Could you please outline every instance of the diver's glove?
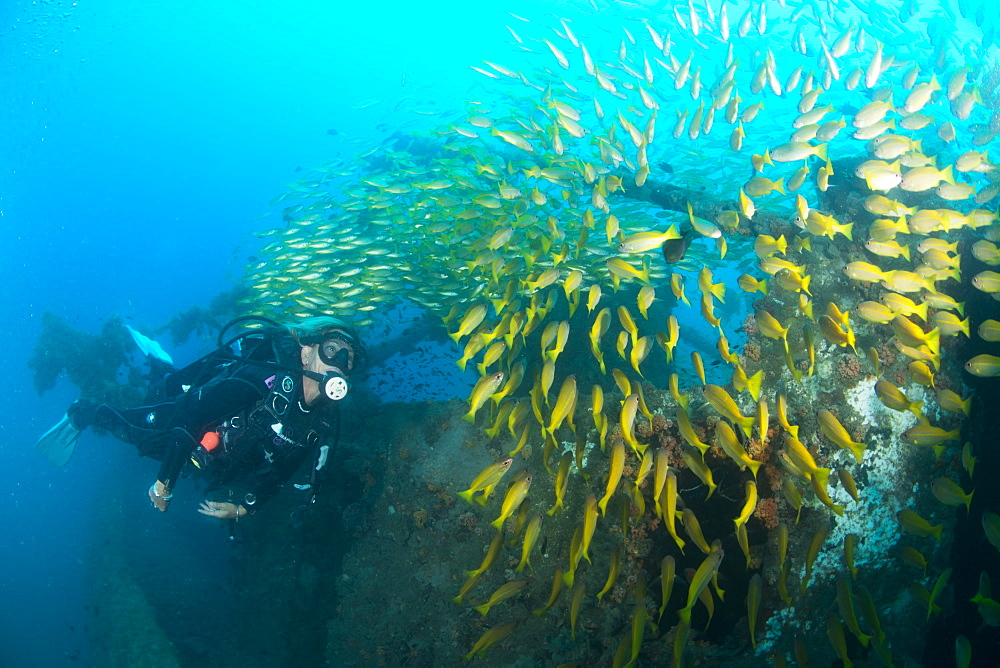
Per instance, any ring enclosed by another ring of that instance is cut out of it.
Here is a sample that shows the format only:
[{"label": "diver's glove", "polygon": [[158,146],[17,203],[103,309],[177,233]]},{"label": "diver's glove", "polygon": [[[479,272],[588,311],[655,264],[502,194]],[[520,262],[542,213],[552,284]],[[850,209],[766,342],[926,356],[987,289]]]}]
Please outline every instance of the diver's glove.
[{"label": "diver's glove", "polygon": [[148,494],[153,506],[163,513],[167,511],[170,501],[173,497],[172,492],[161,482],[157,480],[148,490]]}]

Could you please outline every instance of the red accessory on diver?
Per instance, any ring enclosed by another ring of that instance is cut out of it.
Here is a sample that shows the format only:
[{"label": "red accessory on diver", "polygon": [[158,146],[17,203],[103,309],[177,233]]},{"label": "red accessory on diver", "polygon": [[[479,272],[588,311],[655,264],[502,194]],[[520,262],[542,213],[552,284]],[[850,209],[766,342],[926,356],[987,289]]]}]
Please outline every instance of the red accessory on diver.
[{"label": "red accessory on diver", "polygon": [[200,444],[207,452],[211,452],[220,445],[220,436],[218,432],[212,431],[207,431],[200,440]]}]

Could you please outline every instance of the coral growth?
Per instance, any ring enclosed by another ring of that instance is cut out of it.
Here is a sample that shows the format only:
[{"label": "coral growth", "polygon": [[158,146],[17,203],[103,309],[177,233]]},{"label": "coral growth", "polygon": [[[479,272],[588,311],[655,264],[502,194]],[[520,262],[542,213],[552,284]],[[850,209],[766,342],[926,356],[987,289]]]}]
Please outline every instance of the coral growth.
[{"label": "coral growth", "polygon": [[760,500],[757,505],[754,514],[764,525],[766,529],[771,530],[775,529],[778,525],[779,521],[778,512],[778,505],[774,498],[769,497]]},{"label": "coral growth", "polygon": [[[35,386],[40,395],[53,388],[63,371],[79,389],[81,397],[124,407],[136,405],[145,394],[144,383],[139,368],[129,367],[128,351],[134,347],[134,343],[119,317],[108,318],[98,336],[74,329],[58,316],[47,312],[42,314],[42,329],[32,357],[28,363],[34,374]],[[127,368],[127,384],[119,383],[121,368]]]},{"label": "coral growth", "polygon": [[860,361],[855,355],[842,355],[837,359],[836,368],[838,375],[846,380],[853,380],[859,377],[861,373],[861,366]]}]

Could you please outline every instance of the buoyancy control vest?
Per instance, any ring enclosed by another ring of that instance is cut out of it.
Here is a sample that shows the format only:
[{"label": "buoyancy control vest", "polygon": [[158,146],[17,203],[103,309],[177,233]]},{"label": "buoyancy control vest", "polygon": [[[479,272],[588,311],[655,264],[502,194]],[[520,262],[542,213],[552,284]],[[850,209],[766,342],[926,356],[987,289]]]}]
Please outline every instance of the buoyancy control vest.
[{"label": "buoyancy control vest", "polygon": [[[207,427],[218,434],[218,445],[210,449],[198,447],[194,461],[209,477],[209,489],[215,489],[240,477],[249,476],[265,487],[259,491],[270,496],[268,479],[281,483],[310,455],[317,457],[314,475],[324,466],[328,448],[322,447],[324,440],[331,440],[334,432],[329,404],[321,402],[313,406],[306,406],[303,395],[301,374],[288,370],[300,364],[299,355],[300,347],[287,332],[276,329],[262,332],[261,341],[255,341],[251,352],[256,362],[268,357],[276,363],[274,369],[258,366],[255,371],[266,370],[259,377],[262,384],[262,399],[224,419],[221,423]],[[262,494],[253,492],[253,482],[244,502],[252,505]],[[239,368],[229,368],[227,374],[239,374]]]}]

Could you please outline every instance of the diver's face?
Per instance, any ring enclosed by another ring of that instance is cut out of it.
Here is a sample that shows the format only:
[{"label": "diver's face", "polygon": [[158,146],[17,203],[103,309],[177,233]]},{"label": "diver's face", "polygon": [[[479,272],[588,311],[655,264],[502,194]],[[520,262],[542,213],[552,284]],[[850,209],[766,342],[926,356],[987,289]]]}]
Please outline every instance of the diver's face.
[{"label": "diver's face", "polygon": [[[320,353],[320,343],[301,347],[300,353],[303,370],[324,376],[332,372],[340,372],[342,376],[348,375],[337,367],[327,363]],[[320,386],[316,379],[304,374],[302,380],[303,396],[307,406],[315,403],[321,394]]]}]

